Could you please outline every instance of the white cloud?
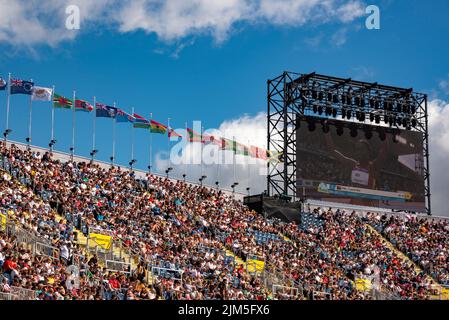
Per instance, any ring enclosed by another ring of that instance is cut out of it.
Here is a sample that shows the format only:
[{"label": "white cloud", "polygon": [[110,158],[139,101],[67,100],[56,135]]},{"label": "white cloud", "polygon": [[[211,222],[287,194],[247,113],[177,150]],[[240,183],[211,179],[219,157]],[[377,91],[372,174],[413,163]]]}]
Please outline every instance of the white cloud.
[{"label": "white cloud", "polygon": [[75,39],[78,33],[76,30],[68,30],[64,27],[67,16],[65,12],[66,7],[70,5],[75,5],[79,6],[81,13],[81,24],[89,22],[94,19],[103,20],[100,18],[106,7],[108,0],[98,0],[94,1],[84,0],[48,0],[44,1],[28,0],[0,0],[0,42],[8,43],[17,46],[31,47],[40,44],[46,44],[50,46],[54,46],[63,41]]},{"label": "white cloud", "polygon": [[[204,184],[211,185],[215,185],[215,181],[220,181],[220,185],[227,189],[235,182],[240,182],[235,191],[245,193],[248,186],[251,188],[251,193],[255,194],[263,192],[266,188],[266,162],[252,158],[243,156],[236,156],[236,165],[231,164],[233,157],[231,151],[220,151],[214,154],[213,150],[218,150],[211,145],[203,148],[209,150],[212,155],[216,157],[221,157],[220,163],[226,163],[218,165],[216,160],[206,159],[207,153],[203,160],[210,164],[199,165],[199,154],[201,154],[200,144],[187,144],[183,156],[194,160],[196,164],[183,165],[185,164],[174,165],[173,162],[169,164],[174,169],[170,176],[181,178],[183,173],[187,173],[187,179],[194,182],[198,182],[199,177],[206,174],[207,178]],[[240,118],[225,121],[217,128],[205,129],[205,134],[219,136],[235,140],[246,145],[254,145],[262,148],[266,148],[266,113],[260,113],[254,116],[245,115]],[[155,166],[157,171],[164,172],[168,166],[166,159],[167,152],[159,152],[156,156]],[[181,134],[182,129],[174,129]]]},{"label": "white cloud", "polygon": [[332,35],[331,39],[331,43],[336,46],[339,47],[345,44],[347,40],[347,34],[348,30],[346,28],[342,28],[340,29]]},{"label": "white cloud", "polygon": [[[431,178],[432,208],[434,215],[449,216],[449,210],[447,206],[449,195],[449,152],[449,110],[449,102],[438,100],[429,101],[430,158]],[[255,116],[246,115],[240,118],[225,121],[216,129],[212,129],[207,132],[211,134],[218,132],[224,136],[231,139],[235,136],[236,140],[245,144],[249,141],[251,145],[266,147],[266,113],[260,113]],[[266,163],[261,161],[256,164],[251,165],[250,179],[248,181],[248,166],[244,164],[236,165],[236,176],[240,184],[236,190],[244,193],[246,188],[250,184],[252,194],[262,193],[266,188]],[[203,173],[209,177],[206,182],[209,186],[214,184],[217,178],[217,172],[219,173],[218,179],[224,187],[229,188],[234,181],[234,167],[230,165],[219,166],[217,171],[217,165],[203,165]],[[197,182],[202,173],[199,165],[188,165],[187,170],[189,178]],[[155,163],[158,170],[163,172],[167,166],[166,162],[160,159]],[[174,173],[178,178],[186,171],[184,166],[177,166]],[[187,155],[198,154],[198,150],[190,147],[187,151]]]},{"label": "white cloud", "polygon": [[95,26],[102,27],[117,27],[120,32],[127,33],[141,30],[150,34],[156,34],[163,42],[171,42],[198,35],[209,35],[218,43],[225,41],[231,34],[234,29],[243,24],[267,24],[293,26],[301,26],[307,23],[326,23],[334,21],[348,23],[363,15],[362,4],[359,0],[195,0],[94,0],[48,0],[44,1],[30,0],[0,0],[0,42],[27,47],[43,44],[54,46],[62,41],[75,39],[79,32],[65,29],[65,8],[69,5],[79,5],[81,13],[81,31],[85,31]]},{"label": "white cloud", "polygon": [[439,88],[444,94],[449,95],[449,80],[441,80],[439,83]]},{"label": "white cloud", "polygon": [[449,122],[446,120],[449,119],[449,102],[438,100],[432,100],[429,104],[430,158],[430,174],[432,201],[432,210],[434,215],[438,215],[449,216],[448,202],[449,196]]}]

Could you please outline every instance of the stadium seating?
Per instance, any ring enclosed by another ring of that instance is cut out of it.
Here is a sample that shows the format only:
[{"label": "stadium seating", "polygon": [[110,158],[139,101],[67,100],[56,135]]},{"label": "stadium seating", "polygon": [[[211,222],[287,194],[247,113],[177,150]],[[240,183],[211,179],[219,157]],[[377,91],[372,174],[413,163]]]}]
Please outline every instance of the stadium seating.
[{"label": "stadium seating", "polygon": [[[39,275],[39,259],[47,259],[47,270],[57,270],[57,280],[42,279],[12,282],[9,273],[3,276],[1,291],[10,298],[18,297],[18,293],[10,294],[10,287],[24,295],[30,290],[40,299],[266,299],[371,299],[375,298],[416,299],[435,298],[435,289],[442,295],[444,287],[436,287],[430,275],[442,285],[447,283],[447,237],[449,233],[446,223],[424,221],[404,223],[370,214],[366,216],[351,212],[318,209],[302,214],[300,225],[287,224],[275,219],[267,220],[220,191],[150,175],[138,180],[132,172],[115,167],[105,169],[94,163],[61,162],[47,153],[41,154],[11,146],[2,149],[0,189],[2,200],[0,207],[9,218],[1,236],[14,246],[2,246],[0,253],[16,256],[18,245],[32,245],[30,260],[38,262],[26,270],[32,279]],[[112,236],[112,248],[107,249],[88,240],[94,231]],[[71,264],[79,268],[79,280],[65,281],[74,273]],[[372,279],[372,286],[356,286],[358,279]],[[432,253],[422,251],[421,242],[431,245]],[[251,267],[256,262],[262,266],[262,271]],[[21,237],[15,241],[11,236]]]}]

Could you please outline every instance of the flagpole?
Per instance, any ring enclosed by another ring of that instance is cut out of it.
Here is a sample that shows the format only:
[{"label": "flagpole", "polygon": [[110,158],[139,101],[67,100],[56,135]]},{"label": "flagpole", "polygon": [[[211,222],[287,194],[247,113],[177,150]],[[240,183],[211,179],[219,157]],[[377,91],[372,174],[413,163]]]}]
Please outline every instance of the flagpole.
[{"label": "flagpole", "polygon": [[8,78],[7,89],[7,99],[6,118],[6,126],[4,135],[5,141],[5,149],[6,147],[7,137],[9,133],[9,117],[10,101],[11,83],[11,73],[8,73]]},{"label": "flagpole", "polygon": [[246,155],[247,157],[247,163],[248,181],[247,189],[248,193],[248,196],[250,196],[250,182],[251,174],[250,169],[251,171],[250,160],[250,154],[249,156],[250,148],[250,142],[248,139],[247,146],[248,154]]},{"label": "flagpole", "polygon": [[187,165],[187,147],[188,137],[187,126],[187,122],[185,122],[185,136],[187,140],[185,144],[184,151],[184,169],[183,178],[184,182],[186,182],[186,178],[187,174],[186,175]]},{"label": "flagpole", "polygon": [[[111,163],[112,167],[114,165],[115,155],[115,131],[116,117],[115,115],[113,119],[112,132],[112,152]],[[115,101],[113,104],[114,110],[115,113],[116,104]]]},{"label": "flagpole", "polygon": [[[149,173],[151,173],[152,165],[152,138],[151,127],[150,128],[150,139],[149,156]],[[152,115],[152,113],[150,113],[150,124],[151,126]]]},{"label": "flagpole", "polygon": [[234,184],[236,181],[236,151],[237,149],[236,145],[235,136],[233,136],[233,170]]},{"label": "flagpole", "polygon": [[170,118],[168,118],[167,121],[167,132],[168,136],[167,145],[167,161],[168,169],[170,166],[170,135]]},{"label": "flagpole", "polygon": [[[133,166],[134,160],[134,138],[135,140],[134,131],[134,123],[132,126],[132,130],[131,135],[132,133],[131,142],[131,166],[130,164],[131,171]],[[134,106],[132,109],[132,116],[134,116]]]},{"label": "flagpole", "polygon": [[55,92],[55,87],[53,84],[52,100],[51,104],[52,102],[51,108],[52,106],[51,117],[51,135],[50,148],[50,152],[54,151],[53,150],[53,146],[55,142],[54,139],[54,125],[55,109],[53,101]]},{"label": "flagpole", "polygon": [[200,176],[202,181],[203,173],[203,167],[202,150],[203,152],[202,146],[203,148],[202,144],[203,138],[202,139],[203,135],[203,127],[201,127],[200,136],[200,171],[201,175]]},{"label": "flagpole", "polygon": [[74,153],[75,149],[75,113],[76,95],[76,91],[73,91],[72,110],[72,147],[70,148],[71,152],[71,157],[73,162]]},{"label": "flagpole", "polygon": [[[216,182],[217,190],[218,192],[219,184],[220,173],[219,171],[220,165],[220,161],[222,157],[222,153],[220,151],[220,147],[217,147],[217,157],[216,170],[217,168],[216,177]],[[220,143],[221,145],[221,142]]]},{"label": "flagpole", "polygon": [[[29,119],[28,134],[27,143],[29,149],[30,147],[30,146],[32,138],[32,95],[30,95],[29,108]],[[32,78],[31,81],[32,82],[33,82]]]},{"label": "flagpole", "polygon": [[94,106],[93,113],[93,126],[92,143],[92,149],[91,153],[92,159],[93,161],[96,151],[95,152],[96,142],[95,140],[96,136],[96,96],[94,96],[93,99],[93,108]]}]

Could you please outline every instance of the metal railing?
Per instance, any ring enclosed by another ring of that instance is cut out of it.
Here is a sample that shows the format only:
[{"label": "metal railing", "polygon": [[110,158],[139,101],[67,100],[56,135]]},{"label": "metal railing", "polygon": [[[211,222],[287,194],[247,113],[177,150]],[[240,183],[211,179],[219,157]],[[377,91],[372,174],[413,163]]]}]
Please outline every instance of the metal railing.
[{"label": "metal railing", "polygon": [[131,268],[131,264],[126,262],[120,261],[110,260],[106,260],[105,264],[108,271],[117,272],[125,274],[130,275],[132,271]]},{"label": "metal railing", "polygon": [[55,260],[59,260],[60,256],[60,249],[41,242],[36,241],[34,244],[34,249],[33,251],[35,255],[41,255],[49,257]]}]

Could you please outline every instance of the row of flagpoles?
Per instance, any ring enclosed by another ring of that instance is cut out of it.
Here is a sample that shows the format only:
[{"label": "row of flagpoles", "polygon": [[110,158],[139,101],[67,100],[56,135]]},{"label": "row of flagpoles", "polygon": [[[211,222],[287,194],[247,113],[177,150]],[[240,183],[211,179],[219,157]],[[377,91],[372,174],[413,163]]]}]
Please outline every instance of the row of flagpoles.
[{"label": "row of flagpoles", "polygon": [[[36,86],[32,80],[29,81],[11,78],[9,73],[7,81],[0,77],[0,91],[7,91],[6,125],[5,140],[11,131],[9,128],[9,116],[11,95],[22,94],[30,96],[29,105],[29,122],[27,143],[31,144],[32,108],[32,101],[48,101],[52,103],[51,122],[51,141],[49,145],[51,150],[56,142],[54,132],[55,109],[68,109],[72,111],[72,144],[70,150],[73,157],[75,149],[75,112],[94,112],[93,121],[92,148],[91,156],[94,158],[96,151],[96,118],[109,118],[113,119],[112,133],[112,155],[110,158],[112,164],[114,164],[115,156],[115,129],[116,123],[131,123],[134,128],[146,129],[153,133],[157,134],[168,135],[168,150],[170,147],[170,141],[171,137],[180,138],[183,136],[170,127],[170,119],[167,120],[167,126],[154,120],[151,112],[149,120],[134,112],[134,107],[130,114],[121,109],[116,107],[115,103],[111,106],[97,102],[94,96],[92,104],[85,100],[78,99],[74,90],[72,99],[70,99],[55,92],[55,87],[50,88],[46,87]],[[203,144],[212,143],[216,145],[222,150],[228,150],[233,151],[234,155],[238,154],[268,161],[274,160],[278,161],[279,157],[279,153],[275,153],[260,147],[246,145],[238,142],[233,138],[232,140],[221,137],[217,137],[210,135],[205,135],[202,127],[200,134],[189,128],[186,123],[187,138],[189,142],[198,142]],[[135,164],[134,153],[134,130],[132,130],[131,157],[130,165]],[[149,170],[151,170],[152,162],[152,135],[150,135],[149,157],[150,159]]]}]

